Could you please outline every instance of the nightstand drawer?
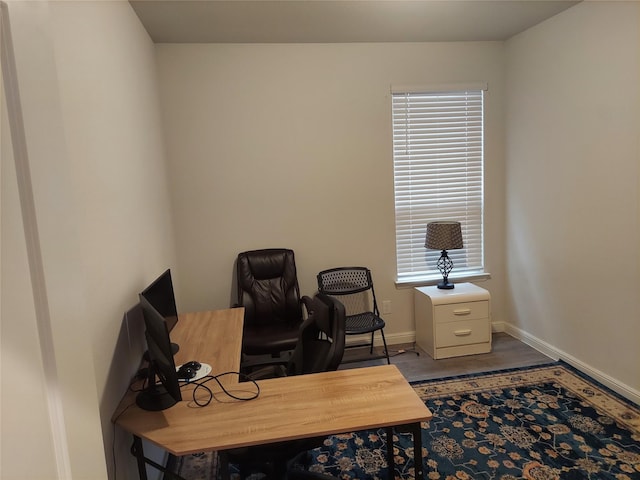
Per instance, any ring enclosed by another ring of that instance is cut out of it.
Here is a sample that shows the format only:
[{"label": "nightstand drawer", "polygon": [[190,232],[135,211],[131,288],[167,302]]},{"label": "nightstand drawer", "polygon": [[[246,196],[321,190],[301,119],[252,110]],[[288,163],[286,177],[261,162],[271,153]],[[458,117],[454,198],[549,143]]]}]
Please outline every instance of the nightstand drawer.
[{"label": "nightstand drawer", "polygon": [[457,321],[444,324],[439,324],[436,329],[436,344],[438,348],[487,342],[490,342],[490,327],[486,317],[481,319]]},{"label": "nightstand drawer", "polygon": [[440,324],[441,323],[458,321],[463,320],[487,319],[489,316],[489,301],[478,301],[472,302],[456,303],[444,305],[439,305],[435,307],[435,315],[436,323]]}]

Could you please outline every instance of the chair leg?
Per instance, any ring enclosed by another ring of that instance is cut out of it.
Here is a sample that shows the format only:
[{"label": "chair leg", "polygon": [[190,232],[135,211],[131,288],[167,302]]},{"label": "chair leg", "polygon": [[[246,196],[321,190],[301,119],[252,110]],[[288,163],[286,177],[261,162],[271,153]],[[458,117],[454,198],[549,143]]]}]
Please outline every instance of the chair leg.
[{"label": "chair leg", "polygon": [[383,342],[384,348],[384,353],[385,353],[388,364],[390,364],[390,360],[389,353],[387,346],[386,341],[384,334],[384,329],[380,329],[381,334]]},{"label": "chair leg", "polygon": [[374,339],[374,333],[376,332],[371,332],[370,350],[370,355],[374,354],[373,353]]},{"label": "chair leg", "polygon": [[280,461],[282,462],[276,462],[273,466],[272,476],[273,480],[284,480],[286,479],[287,471],[287,464],[288,463]]}]

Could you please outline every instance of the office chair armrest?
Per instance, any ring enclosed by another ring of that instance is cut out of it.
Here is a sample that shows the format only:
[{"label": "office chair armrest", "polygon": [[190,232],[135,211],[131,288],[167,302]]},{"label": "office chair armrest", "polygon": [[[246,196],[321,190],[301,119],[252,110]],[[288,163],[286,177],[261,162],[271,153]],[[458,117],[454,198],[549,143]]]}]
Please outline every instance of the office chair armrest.
[{"label": "office chair armrest", "polygon": [[300,300],[302,304],[303,304],[308,315],[311,313],[312,309],[313,302],[312,298],[306,295],[302,296]]},{"label": "office chair armrest", "polygon": [[254,356],[248,356],[244,354],[241,354],[241,364],[243,371],[248,370],[251,372],[256,371],[263,367],[268,367],[278,365],[282,365],[286,366],[288,363],[290,358],[290,354],[284,355],[280,355],[276,357],[269,357],[268,355]]},{"label": "office chair armrest", "polygon": [[286,367],[287,363],[275,362],[269,364],[265,364],[264,366],[257,369],[248,374],[248,377],[253,380],[260,380],[274,378],[283,377],[287,376]]}]

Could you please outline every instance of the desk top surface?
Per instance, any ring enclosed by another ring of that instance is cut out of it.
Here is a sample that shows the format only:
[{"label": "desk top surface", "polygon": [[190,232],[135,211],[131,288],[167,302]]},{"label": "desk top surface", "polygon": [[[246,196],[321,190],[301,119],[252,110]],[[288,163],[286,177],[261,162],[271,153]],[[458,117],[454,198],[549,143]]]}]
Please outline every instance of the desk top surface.
[{"label": "desk top surface", "polygon": [[177,365],[193,360],[211,365],[212,369],[211,374],[217,374],[229,371],[239,371],[240,367],[243,322],[244,318],[244,308],[233,308],[229,309],[181,314],[178,322],[171,333],[171,340],[179,345],[180,349],[176,354],[174,360]]},{"label": "desk top surface", "polygon": [[[374,367],[359,368],[314,374],[271,379],[259,381],[260,393],[258,398],[248,401],[234,400],[210,383],[206,384],[214,390],[214,398],[207,407],[198,407],[193,400],[194,385],[182,388],[183,401],[166,410],[158,412],[143,411],[135,405],[135,397],[125,396],[114,416],[115,423],[131,433],[144,438],[179,456],[193,453],[348,432],[373,428],[406,424],[429,420],[432,415],[394,364]],[[185,348],[184,357],[175,362],[197,359],[215,365],[216,351],[224,338],[231,341],[231,350],[236,350],[235,343],[241,342],[242,308],[191,315],[192,320],[185,322],[180,318],[184,332],[174,329],[173,341],[180,341],[181,349],[193,340],[194,350]],[[246,397],[255,390],[254,384],[227,382],[226,388],[238,396]],[[234,365],[222,366],[211,373],[219,373],[237,369]],[[234,332],[234,325],[239,314],[240,328]],[[235,362],[239,362],[241,348],[238,344]],[[225,337],[217,328],[228,331],[229,337]],[[197,391],[197,398],[203,398],[205,391]],[[206,341],[213,334],[217,341]],[[232,355],[225,345],[225,355]],[[198,357],[185,356],[199,353]]]}]

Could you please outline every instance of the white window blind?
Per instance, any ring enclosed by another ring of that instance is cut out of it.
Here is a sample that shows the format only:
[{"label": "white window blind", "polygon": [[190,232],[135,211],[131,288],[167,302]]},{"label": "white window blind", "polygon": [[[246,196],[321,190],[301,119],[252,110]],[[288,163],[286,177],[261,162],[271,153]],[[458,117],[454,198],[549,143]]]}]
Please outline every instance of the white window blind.
[{"label": "white window blind", "polygon": [[426,223],[438,220],[452,220],[461,222],[464,248],[447,252],[455,265],[450,277],[484,272],[483,237],[483,87],[471,89],[424,91],[392,89],[393,141],[397,267],[398,282],[442,277],[435,266],[441,252],[425,249]]}]

